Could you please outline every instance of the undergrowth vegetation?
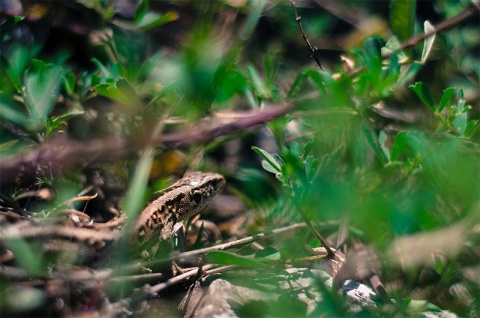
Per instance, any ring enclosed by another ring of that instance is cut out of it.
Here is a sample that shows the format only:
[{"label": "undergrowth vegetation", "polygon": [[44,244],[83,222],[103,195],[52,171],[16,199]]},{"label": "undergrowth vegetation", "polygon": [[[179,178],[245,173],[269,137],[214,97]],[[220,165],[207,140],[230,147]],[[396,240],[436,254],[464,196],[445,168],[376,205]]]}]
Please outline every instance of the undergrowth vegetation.
[{"label": "undergrowth vegetation", "polygon": [[[162,2],[142,0],[128,14],[106,1],[28,2],[19,14],[2,7],[0,73],[0,205],[21,212],[20,216],[56,220],[76,209],[97,220],[107,221],[113,208],[135,218],[155,191],[164,188],[186,171],[215,171],[227,177],[227,191],[244,202],[249,221],[242,229],[245,236],[277,229],[300,221],[309,224],[293,235],[263,239],[263,252],[247,249],[207,252],[205,263],[244,266],[267,276],[277,268],[296,265],[296,259],[312,256],[312,249],[326,244],[344,256],[359,246],[369,255],[352,258],[359,268],[370,262],[393,302],[367,310],[369,315],[413,315],[429,310],[448,310],[469,318],[479,314],[480,136],[478,5],[475,1],[342,1],[322,8],[316,1],[298,1],[294,12],[289,1],[220,1]],[[37,244],[22,241],[7,246],[19,255],[13,265],[26,271],[28,278],[45,277],[64,261],[40,254]],[[2,273],[0,285],[1,309],[12,315],[35,310],[44,300],[37,289],[14,289],[16,282]],[[325,296],[312,316],[344,316],[349,308],[336,292],[320,289]],[[262,310],[273,316],[297,315],[287,303]],[[121,278],[123,265],[134,262],[122,256],[112,262]],[[115,299],[130,296],[131,290],[124,286],[110,292]],[[303,267],[320,267],[313,261],[297,262]],[[453,285],[461,289],[461,296],[451,294]],[[260,117],[273,109],[283,110],[271,116]],[[253,124],[241,119],[260,118]],[[311,51],[301,35],[312,44]],[[2,223],[12,216],[3,215]]]}]

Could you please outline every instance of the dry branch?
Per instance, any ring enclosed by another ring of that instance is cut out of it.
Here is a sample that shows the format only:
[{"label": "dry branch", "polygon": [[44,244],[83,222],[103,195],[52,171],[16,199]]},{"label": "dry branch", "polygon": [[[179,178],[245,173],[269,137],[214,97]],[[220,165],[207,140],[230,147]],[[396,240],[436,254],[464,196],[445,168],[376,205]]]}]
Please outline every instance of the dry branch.
[{"label": "dry branch", "polygon": [[[125,139],[100,139],[83,142],[64,137],[62,138],[53,138],[45,143],[22,154],[13,155],[0,160],[0,187],[10,185],[17,181],[30,185],[36,176],[41,176],[53,177],[63,170],[79,167],[84,167],[94,163],[111,162],[125,157],[137,149],[133,143]],[[229,123],[219,124],[211,128],[202,128],[196,126],[179,133],[166,134],[154,140],[153,147],[179,147],[208,142],[222,136],[226,136],[241,131],[249,130],[267,122],[281,117],[294,107],[294,103],[283,103],[261,111],[251,111],[241,114],[241,118]]]}]

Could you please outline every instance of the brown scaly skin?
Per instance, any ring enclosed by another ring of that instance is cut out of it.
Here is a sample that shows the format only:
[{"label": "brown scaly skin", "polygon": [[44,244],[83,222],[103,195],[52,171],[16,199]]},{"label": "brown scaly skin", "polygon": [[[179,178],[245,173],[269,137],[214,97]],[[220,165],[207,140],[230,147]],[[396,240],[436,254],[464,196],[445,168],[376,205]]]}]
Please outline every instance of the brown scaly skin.
[{"label": "brown scaly skin", "polygon": [[[205,208],[216,195],[222,191],[225,185],[224,177],[215,173],[194,172],[179,180],[171,186],[159,192],[156,199],[151,202],[138,216],[133,222],[132,230],[128,234],[132,241],[146,243],[155,239],[165,241],[171,238],[174,225],[200,212]],[[71,251],[72,253],[101,254],[104,248],[115,245],[123,235],[126,222],[126,216],[120,216],[107,223],[101,224],[94,224],[89,227],[81,228],[72,226],[56,225],[48,225],[44,226],[34,225],[29,221],[22,221],[10,226],[0,227],[0,242],[18,239],[40,239],[61,241],[77,243],[80,247],[78,251]],[[85,258],[89,259],[88,254]]]}]

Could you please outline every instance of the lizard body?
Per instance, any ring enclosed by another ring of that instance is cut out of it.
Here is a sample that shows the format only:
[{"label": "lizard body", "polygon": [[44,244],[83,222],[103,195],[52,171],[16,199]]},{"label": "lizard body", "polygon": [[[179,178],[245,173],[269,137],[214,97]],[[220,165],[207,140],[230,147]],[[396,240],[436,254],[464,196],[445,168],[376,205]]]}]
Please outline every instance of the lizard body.
[{"label": "lizard body", "polygon": [[171,238],[174,225],[198,213],[205,208],[208,204],[225,187],[225,180],[223,176],[213,173],[194,172],[179,180],[171,186],[159,192],[156,199],[147,205],[132,222],[131,230],[124,234],[127,219],[123,214],[106,223],[98,223],[82,227],[59,225],[35,225],[28,220],[18,222],[12,225],[0,227],[0,241],[20,239],[34,239],[38,238],[58,240],[73,243],[77,243],[90,250],[99,251],[107,246],[111,246],[118,242],[123,235],[128,235],[130,240],[143,243],[153,240],[155,236],[162,240],[167,240]]}]

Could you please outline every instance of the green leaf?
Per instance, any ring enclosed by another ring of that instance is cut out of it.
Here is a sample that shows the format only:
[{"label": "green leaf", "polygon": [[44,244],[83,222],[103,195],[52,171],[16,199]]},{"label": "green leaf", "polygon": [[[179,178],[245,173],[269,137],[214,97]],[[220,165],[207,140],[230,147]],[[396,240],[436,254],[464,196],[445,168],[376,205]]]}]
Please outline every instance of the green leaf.
[{"label": "green leaf", "polygon": [[1,95],[0,96],[0,118],[2,118],[7,121],[23,126],[26,126],[29,121],[29,118],[25,115],[21,109],[19,109],[19,105],[17,103],[16,105],[12,103]]},{"label": "green leaf", "polygon": [[205,254],[205,259],[208,263],[228,265],[235,265],[251,267],[267,267],[269,266],[254,259],[241,256],[229,252],[223,251],[211,251]]},{"label": "green leaf", "polygon": [[367,68],[375,70],[376,73],[381,67],[381,47],[380,43],[379,38],[375,36],[371,36],[371,37],[366,38],[364,48],[365,46],[365,51],[366,55],[365,55],[367,63]]},{"label": "green leaf", "polygon": [[312,140],[311,140],[306,143],[303,148],[303,152],[300,159],[305,160],[310,153],[313,147],[315,142],[316,142],[316,139]]},{"label": "green leaf", "polygon": [[258,0],[256,1],[252,1],[251,4],[252,7],[248,16],[241,30],[240,31],[240,38],[244,39],[248,39],[251,35],[253,31],[254,31],[257,24],[262,15],[262,13],[264,9],[267,4],[267,0]]},{"label": "green leaf", "polygon": [[151,149],[146,149],[140,158],[137,165],[133,179],[129,185],[127,194],[126,198],[124,202],[124,208],[128,218],[127,228],[128,227],[132,226],[138,214],[141,210],[144,202],[143,201],[145,191],[146,191],[149,174],[151,170],[152,165],[154,156],[154,151]]},{"label": "green leaf", "polygon": [[381,148],[382,148],[378,139],[375,133],[371,127],[364,127],[363,131],[366,138],[368,142],[374,151],[380,161],[383,165],[386,165],[389,161],[387,157],[385,155]]},{"label": "green leaf", "polygon": [[54,118],[49,121],[50,123],[48,129],[46,129],[46,135],[48,136],[50,135],[62,127],[67,125],[67,121],[74,116],[83,115],[84,113],[83,111],[79,111],[77,112],[73,112],[62,115]]},{"label": "green leaf", "polygon": [[424,82],[416,82],[415,85],[409,85],[409,89],[410,88],[415,92],[422,102],[434,112],[435,112],[435,104],[433,100],[433,98],[429,89],[428,85],[423,83]]},{"label": "green leaf", "polygon": [[37,129],[46,122],[48,116],[53,109],[57,97],[59,93],[63,73],[63,69],[59,66],[55,66],[39,60],[34,60],[30,69],[26,73],[24,81],[25,91],[25,99],[32,119],[33,129]]},{"label": "green leaf", "polygon": [[446,107],[444,106],[450,105],[450,101],[451,97],[455,90],[453,87],[452,87],[445,89],[438,107],[438,112],[440,113]]},{"label": "green leaf", "polygon": [[257,96],[263,98],[267,99],[271,97],[271,93],[266,86],[265,82],[262,80],[257,70],[253,66],[249,66],[248,65],[247,70],[249,76],[250,82],[254,91]]},{"label": "green leaf", "polygon": [[72,95],[74,94],[75,88],[75,75],[73,72],[69,72],[66,76],[63,77],[63,85],[67,94]]},{"label": "green leaf", "polygon": [[150,57],[146,62],[142,64],[138,73],[138,76],[137,80],[146,80],[155,68],[159,62],[163,55],[162,53],[158,53]]},{"label": "green leaf", "polygon": [[6,150],[6,149],[10,148],[19,142],[19,140],[17,139],[16,139],[0,144],[0,151]]},{"label": "green leaf", "polygon": [[6,30],[17,23],[23,20],[24,18],[25,17],[17,16],[12,16],[10,17],[4,18],[4,19],[0,24],[0,33]]},{"label": "green leaf", "polygon": [[12,68],[19,80],[23,77],[25,69],[30,66],[33,60],[38,54],[41,48],[39,44],[33,44],[35,45],[30,45],[26,47],[18,45],[19,46],[14,46],[11,50],[10,56],[9,58],[10,64]]},{"label": "green leaf", "polygon": [[23,239],[5,239],[5,245],[15,254],[15,261],[17,265],[26,270],[32,275],[40,274],[43,270],[44,264],[39,254],[41,250],[29,244]]},{"label": "green leaf", "polygon": [[[433,35],[425,39],[421,58],[420,63],[424,64],[427,60],[433,46],[436,35],[437,34],[433,34]],[[425,34],[435,31],[435,29],[428,21],[424,21],[424,30]]]},{"label": "green leaf", "polygon": [[5,73],[8,77],[15,88],[17,92],[20,92],[22,88],[20,77],[12,66],[5,57],[1,56],[0,57],[0,66],[2,70],[2,73]]},{"label": "green leaf", "polygon": [[468,138],[469,137],[480,127],[479,122],[479,120],[471,120],[467,122],[464,133],[464,136]]},{"label": "green leaf", "polygon": [[149,30],[155,28],[173,21],[177,20],[179,16],[176,12],[172,11],[164,14],[159,14],[153,11],[148,11],[143,14],[139,16],[135,20],[135,25],[140,28],[144,30]]},{"label": "green leaf", "polygon": [[399,41],[404,41],[408,39],[412,36],[414,31],[415,15],[416,0],[391,0],[390,7],[389,16],[392,32],[401,40]]},{"label": "green leaf", "polygon": [[255,258],[258,259],[262,259],[279,260],[281,257],[280,252],[274,248],[270,247],[267,247],[263,249],[256,252],[255,254]]},{"label": "green leaf", "polygon": [[461,136],[465,134],[467,123],[467,110],[469,109],[465,104],[465,100],[461,99],[460,99],[457,104],[457,114],[453,121],[453,125],[454,125]]},{"label": "green leaf", "polygon": [[118,64],[113,64],[110,70],[107,66],[103,65],[103,63],[96,59],[92,59],[92,61],[97,67],[100,71],[101,73],[101,77],[104,79],[111,79],[115,80],[119,78],[120,77],[120,73],[119,69]]},{"label": "green leaf", "polygon": [[305,160],[305,173],[307,177],[310,181],[314,180],[314,176],[316,169],[315,169],[317,165],[316,165],[318,161],[311,155],[308,155],[306,159]]},{"label": "green leaf", "polygon": [[120,78],[114,85],[107,83],[100,84],[94,87],[95,90],[99,95],[107,97],[117,101],[131,108],[138,110],[142,107],[142,103],[139,98],[135,90],[128,80],[124,78]]},{"label": "green leaf", "polygon": [[[280,163],[277,162],[271,154],[264,150],[260,148],[253,146],[252,145],[252,150],[256,152],[258,154],[265,160],[266,164],[267,167],[264,166],[265,169],[270,172],[275,173],[280,173],[281,171],[281,167]],[[262,165],[263,167],[263,162]]]},{"label": "green leaf", "polygon": [[380,131],[378,140],[380,145],[380,147],[386,158],[390,161],[390,151],[386,145],[385,144],[387,140],[387,135],[384,130]]},{"label": "green leaf", "polygon": [[398,37],[394,36],[388,40],[384,47],[382,47],[381,51],[382,55],[384,55],[396,53],[398,57],[398,61],[402,64],[407,62],[409,59],[407,55],[401,49],[401,44],[398,38]]},{"label": "green leaf", "polygon": [[397,161],[402,153],[404,152],[407,145],[408,132],[399,132],[395,138],[393,146],[392,145],[391,160],[392,162]]}]

